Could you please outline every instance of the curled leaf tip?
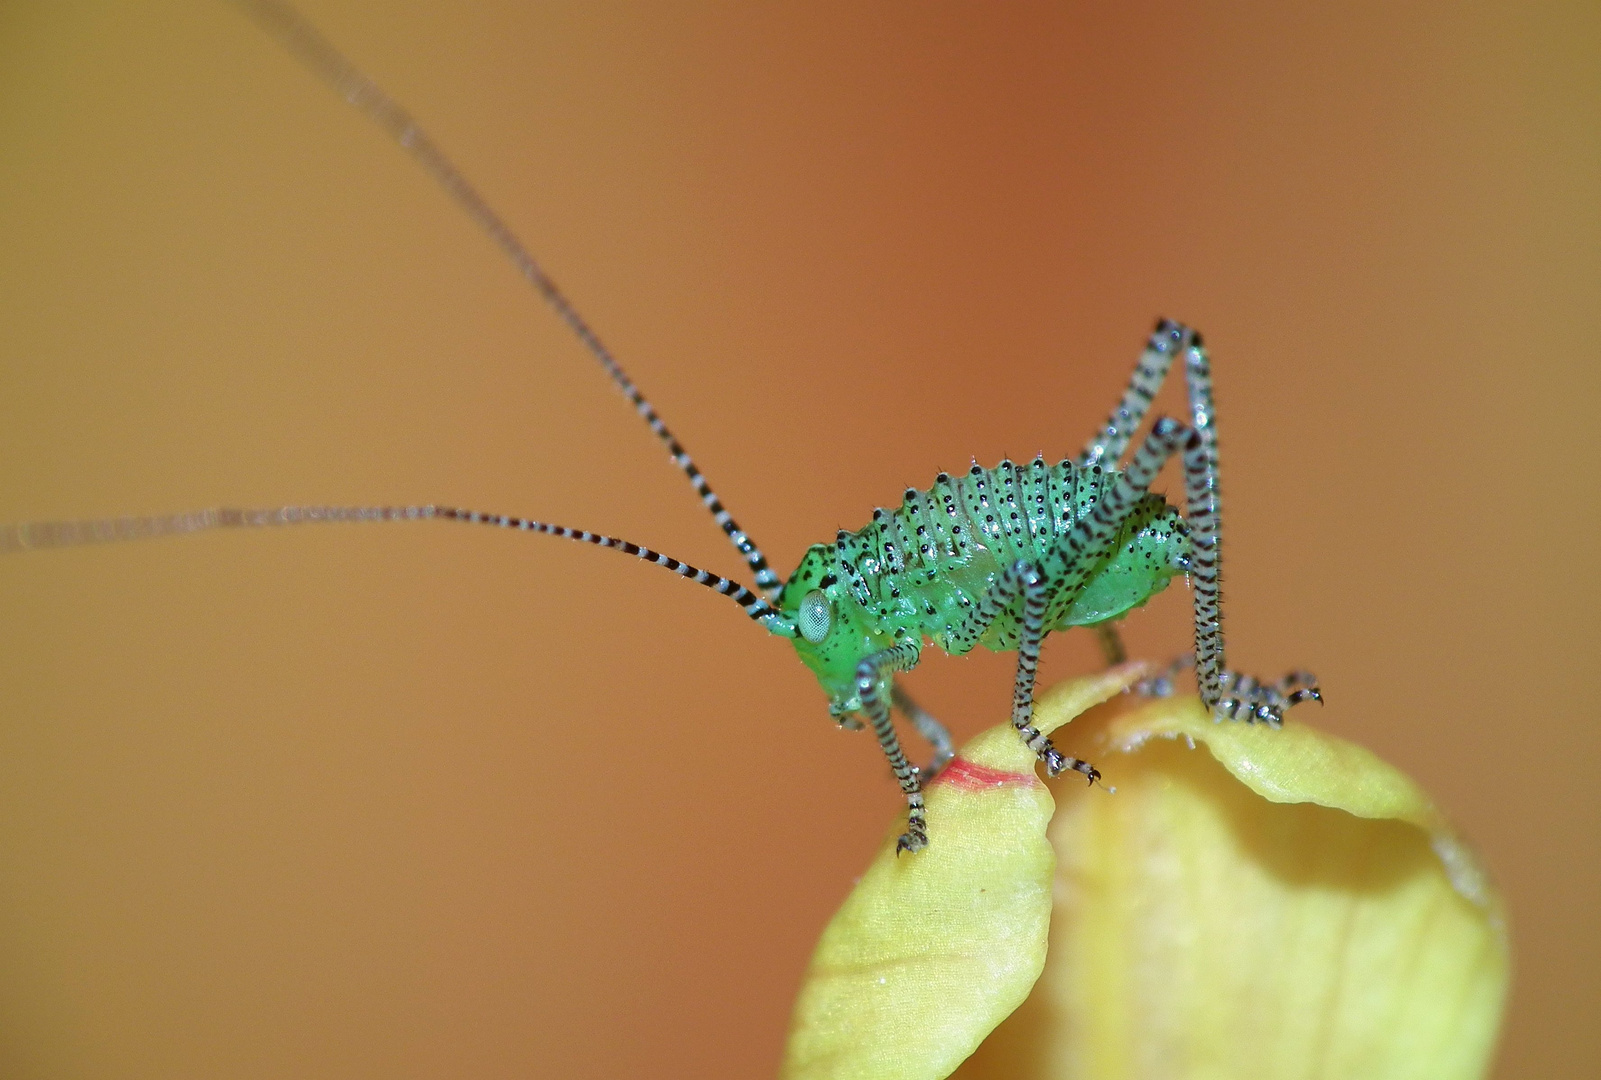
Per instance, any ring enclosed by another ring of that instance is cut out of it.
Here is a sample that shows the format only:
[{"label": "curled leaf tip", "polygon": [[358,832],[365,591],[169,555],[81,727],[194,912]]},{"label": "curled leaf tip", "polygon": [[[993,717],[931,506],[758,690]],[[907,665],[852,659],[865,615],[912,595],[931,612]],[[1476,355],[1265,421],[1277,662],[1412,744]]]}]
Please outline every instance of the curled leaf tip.
[{"label": "curled leaf tip", "polygon": [[1221,766],[1258,795],[1274,803],[1309,803],[1343,811],[1361,818],[1407,822],[1426,833],[1448,879],[1463,897],[1488,908],[1494,904],[1494,891],[1472,848],[1455,835],[1444,815],[1412,779],[1365,748],[1298,721],[1276,729],[1261,725],[1214,722],[1196,698],[1159,701],[1111,720],[1102,737],[1117,753],[1132,754],[1152,738],[1184,739],[1191,748],[1201,743]]}]

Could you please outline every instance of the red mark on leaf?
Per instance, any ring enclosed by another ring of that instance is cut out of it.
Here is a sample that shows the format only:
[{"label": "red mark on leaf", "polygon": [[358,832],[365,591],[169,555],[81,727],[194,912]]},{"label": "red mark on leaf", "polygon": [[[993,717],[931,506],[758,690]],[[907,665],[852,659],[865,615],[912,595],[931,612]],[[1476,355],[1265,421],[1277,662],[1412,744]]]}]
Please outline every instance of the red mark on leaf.
[{"label": "red mark on leaf", "polygon": [[957,756],[940,773],[934,783],[950,783],[960,788],[974,790],[1004,786],[1008,784],[1031,784],[1037,782],[1037,777],[1032,771],[1020,773],[1001,770],[977,764]]}]

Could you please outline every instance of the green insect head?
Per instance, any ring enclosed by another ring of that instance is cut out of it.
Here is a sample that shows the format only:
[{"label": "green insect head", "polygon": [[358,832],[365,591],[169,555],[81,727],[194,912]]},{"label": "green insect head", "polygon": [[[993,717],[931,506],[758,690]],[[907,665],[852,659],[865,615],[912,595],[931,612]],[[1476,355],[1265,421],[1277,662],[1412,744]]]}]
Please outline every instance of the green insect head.
[{"label": "green insect head", "polygon": [[862,659],[898,641],[864,610],[835,571],[836,553],[834,545],[821,544],[810,547],[783,589],[776,606],[799,630],[791,640],[801,661],[814,673],[829,699],[831,715],[839,718],[859,710],[861,703],[855,684],[856,670]]}]

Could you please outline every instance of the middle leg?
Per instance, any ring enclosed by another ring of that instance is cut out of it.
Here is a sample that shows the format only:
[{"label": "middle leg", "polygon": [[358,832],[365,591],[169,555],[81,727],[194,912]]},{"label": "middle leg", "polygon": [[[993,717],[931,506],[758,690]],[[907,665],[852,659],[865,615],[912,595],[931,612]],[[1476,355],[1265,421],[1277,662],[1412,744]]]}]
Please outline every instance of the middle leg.
[{"label": "middle leg", "polygon": [[1012,721],[1025,743],[1046,766],[1047,774],[1054,777],[1067,770],[1079,771],[1092,784],[1101,777],[1093,765],[1076,758],[1064,755],[1054,747],[1050,739],[1033,725],[1033,697],[1040,651],[1045,635],[1045,619],[1050,592],[1039,570],[1033,566],[1020,563],[1023,597],[1022,616],[1019,629],[1018,662],[1014,685]]},{"label": "middle leg", "polygon": [[994,621],[1009,610],[1021,594],[1022,607],[1019,619],[1018,664],[1014,682],[1012,722],[1026,744],[1046,766],[1048,775],[1055,776],[1070,770],[1080,772],[1092,783],[1101,776],[1092,764],[1058,752],[1049,738],[1032,725],[1034,688],[1040,651],[1045,634],[1045,616],[1052,591],[1038,567],[1019,559],[991,583],[974,610],[969,613],[952,636],[956,640],[975,644]]},{"label": "middle leg", "polygon": [[1069,769],[1083,773],[1092,783],[1100,774],[1091,764],[1061,754],[1032,723],[1033,693],[1039,653],[1053,602],[1067,603],[1081,589],[1114,543],[1120,528],[1138,504],[1164,463],[1184,445],[1189,430],[1176,421],[1161,417],[1134,454],[1128,466],[1111,485],[1036,567],[1021,559],[999,575],[949,638],[963,650],[974,647],[995,620],[1013,605],[1020,594],[1025,598],[1018,619],[1018,666],[1014,687],[1013,722],[1026,742],[1046,764],[1051,776]]}]

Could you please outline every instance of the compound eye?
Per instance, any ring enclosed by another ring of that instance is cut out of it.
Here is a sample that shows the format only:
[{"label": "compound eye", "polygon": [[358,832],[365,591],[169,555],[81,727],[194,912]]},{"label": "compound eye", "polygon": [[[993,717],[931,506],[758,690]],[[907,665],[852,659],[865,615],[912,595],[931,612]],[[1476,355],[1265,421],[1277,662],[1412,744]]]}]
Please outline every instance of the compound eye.
[{"label": "compound eye", "polygon": [[820,644],[827,638],[831,630],[832,618],[831,605],[826,595],[820,590],[812,590],[803,597],[799,607],[797,619],[801,635],[811,644]]}]

